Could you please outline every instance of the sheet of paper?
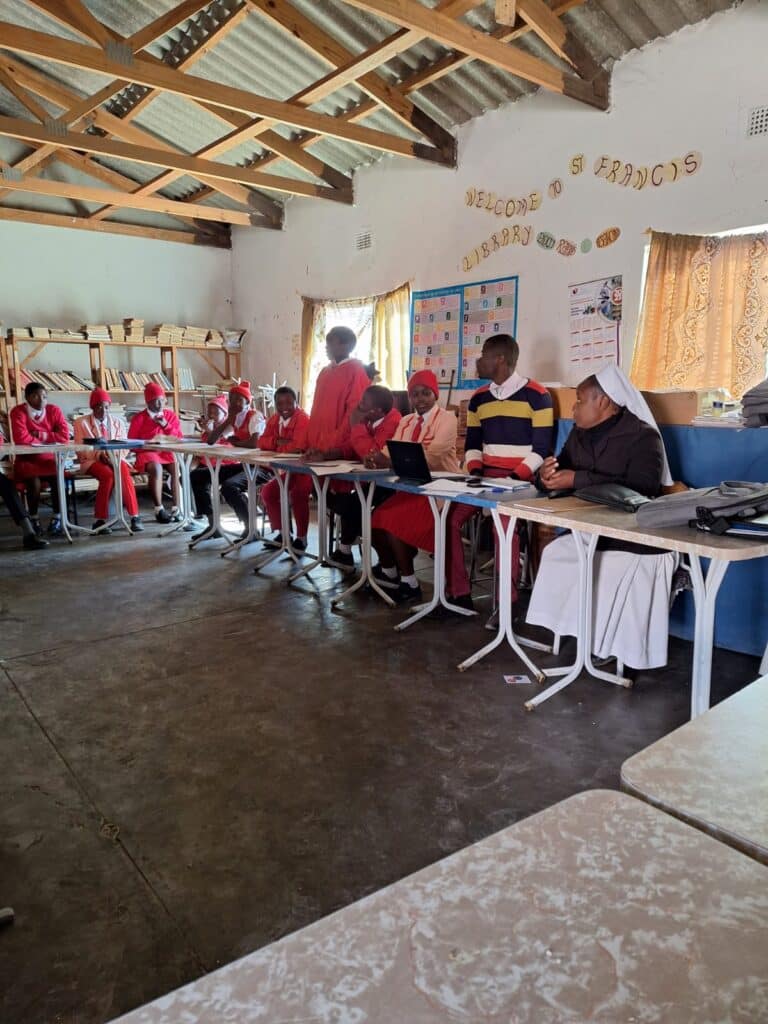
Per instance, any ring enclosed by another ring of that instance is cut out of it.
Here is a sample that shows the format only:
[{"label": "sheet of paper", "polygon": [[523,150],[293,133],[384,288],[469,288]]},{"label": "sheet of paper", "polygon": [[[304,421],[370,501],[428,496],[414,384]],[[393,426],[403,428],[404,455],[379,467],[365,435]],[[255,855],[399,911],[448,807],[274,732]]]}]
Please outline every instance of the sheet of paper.
[{"label": "sheet of paper", "polygon": [[526,675],[506,675],[503,677],[506,685],[531,685],[531,679]]}]

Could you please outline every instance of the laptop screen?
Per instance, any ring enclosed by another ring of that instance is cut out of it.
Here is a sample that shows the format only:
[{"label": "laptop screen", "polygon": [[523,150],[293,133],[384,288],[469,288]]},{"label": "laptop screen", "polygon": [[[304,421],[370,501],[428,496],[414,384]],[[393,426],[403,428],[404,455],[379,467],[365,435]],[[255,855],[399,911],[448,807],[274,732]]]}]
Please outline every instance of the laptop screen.
[{"label": "laptop screen", "polygon": [[422,443],[407,441],[397,441],[389,440],[388,448],[393,468],[399,478],[417,483],[429,483],[432,479]]}]

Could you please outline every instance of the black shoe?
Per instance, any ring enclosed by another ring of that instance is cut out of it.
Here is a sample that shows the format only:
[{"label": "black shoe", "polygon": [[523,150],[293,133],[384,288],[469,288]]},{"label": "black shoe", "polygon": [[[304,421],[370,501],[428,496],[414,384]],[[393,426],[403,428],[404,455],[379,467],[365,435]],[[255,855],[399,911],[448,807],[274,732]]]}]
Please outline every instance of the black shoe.
[{"label": "black shoe", "polygon": [[48,541],[45,540],[39,537],[35,534],[26,534],[23,538],[23,547],[28,550],[39,550],[49,546]]},{"label": "black shoe", "polygon": [[130,527],[132,532],[143,532],[145,529],[139,516],[135,516],[130,518]]},{"label": "black shoe", "polygon": [[422,591],[420,585],[413,587],[403,582],[401,582],[396,590],[390,595],[397,604],[407,604],[422,601]]},{"label": "black shoe", "polygon": [[63,529],[60,517],[57,516],[52,518],[48,526],[47,532],[50,537],[59,537],[63,535]]},{"label": "black shoe", "polygon": [[[182,532],[190,533],[196,531],[197,527],[195,523],[190,521],[182,527]],[[179,522],[180,520],[174,520]]]},{"label": "black shoe", "polygon": [[296,552],[302,553],[306,551],[307,545],[306,540],[300,538],[296,538],[291,542],[292,549]]},{"label": "black shoe", "polygon": [[263,538],[263,544],[267,547],[273,548],[277,549],[282,547],[282,533],[277,533],[271,538]]},{"label": "black shoe", "polygon": [[470,594],[455,596],[446,595],[446,600],[448,604],[471,611],[475,611],[473,600]]},{"label": "black shoe", "polygon": [[34,530],[36,535],[41,536],[43,533],[43,531],[39,518],[35,516],[36,517],[30,517],[30,521]]},{"label": "black shoe", "polygon": [[338,547],[331,553],[330,561],[336,564],[347,568],[354,569],[355,565],[354,555],[351,553],[342,552]]},{"label": "black shoe", "polygon": [[379,564],[373,566],[372,573],[373,577],[380,586],[387,589],[396,590],[399,588],[401,582],[399,573],[394,577],[387,576],[384,572],[383,567]]},{"label": "black shoe", "polygon": [[170,514],[162,507],[158,512],[155,513],[155,518],[157,522],[163,524],[167,524],[171,523],[172,519]]},{"label": "black shoe", "polygon": [[106,521],[102,519],[94,521],[92,529],[94,533],[97,533],[103,535],[107,535],[112,533],[111,528],[106,525]]}]

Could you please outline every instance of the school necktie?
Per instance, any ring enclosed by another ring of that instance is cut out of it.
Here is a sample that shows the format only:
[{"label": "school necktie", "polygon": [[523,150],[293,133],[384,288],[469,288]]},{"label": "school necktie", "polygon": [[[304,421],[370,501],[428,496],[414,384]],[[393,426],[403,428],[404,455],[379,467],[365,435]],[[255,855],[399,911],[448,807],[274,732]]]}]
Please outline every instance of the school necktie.
[{"label": "school necktie", "polygon": [[419,416],[412,432],[410,440],[413,442],[418,441],[420,437],[423,423],[423,417]]}]

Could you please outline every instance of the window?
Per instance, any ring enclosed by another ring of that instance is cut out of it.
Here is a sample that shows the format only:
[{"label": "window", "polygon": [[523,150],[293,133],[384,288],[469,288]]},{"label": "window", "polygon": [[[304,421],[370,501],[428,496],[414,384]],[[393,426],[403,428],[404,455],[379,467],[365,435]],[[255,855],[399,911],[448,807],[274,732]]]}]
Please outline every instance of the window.
[{"label": "window", "polygon": [[768,228],[760,227],[705,236],[653,233],[648,252],[640,318],[631,372],[632,381],[641,389],[696,389],[725,387],[736,398],[765,378],[768,355]]}]

